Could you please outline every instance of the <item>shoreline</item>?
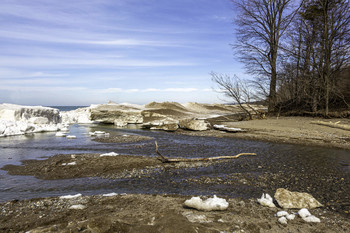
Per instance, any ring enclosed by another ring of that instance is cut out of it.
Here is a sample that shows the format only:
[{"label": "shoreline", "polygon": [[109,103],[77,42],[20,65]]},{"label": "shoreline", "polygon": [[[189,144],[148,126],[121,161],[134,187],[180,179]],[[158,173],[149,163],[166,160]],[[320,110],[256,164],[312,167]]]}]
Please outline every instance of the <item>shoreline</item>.
[{"label": "shoreline", "polygon": [[[247,121],[224,121],[208,120],[213,124],[221,124],[227,126],[227,127],[240,128],[247,132],[237,132],[231,133],[217,130],[199,131],[178,130],[174,133],[179,134],[195,136],[224,137],[267,142],[278,143],[284,143],[296,145],[311,146],[320,146],[328,148],[333,148],[350,150],[350,131],[348,130],[333,128],[322,125],[318,125],[310,123],[323,118],[297,117],[280,117],[278,118],[258,119]],[[350,119],[331,119],[330,122],[341,122],[350,126]]]}]

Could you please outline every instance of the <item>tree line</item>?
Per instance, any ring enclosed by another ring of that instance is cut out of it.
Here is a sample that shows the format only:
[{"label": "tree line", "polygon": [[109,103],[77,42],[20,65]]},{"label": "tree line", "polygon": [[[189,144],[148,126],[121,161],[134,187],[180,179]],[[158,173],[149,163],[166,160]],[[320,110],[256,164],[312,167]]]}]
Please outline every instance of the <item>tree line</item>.
[{"label": "tree line", "polygon": [[[240,61],[244,63],[247,72],[253,77],[253,81],[246,82],[242,87],[242,81],[236,76],[230,77],[212,72],[212,79],[225,94],[233,98],[240,104],[247,100],[239,96],[231,96],[243,87],[245,94],[248,90],[249,101],[262,99],[267,102],[269,112],[293,110],[315,113],[320,112],[327,116],[331,108],[341,108],[350,109],[350,3],[346,0],[303,0],[299,1],[287,0],[232,0],[239,13],[235,21],[237,40],[233,47]],[[231,92],[233,87],[237,88],[235,92]]]}]

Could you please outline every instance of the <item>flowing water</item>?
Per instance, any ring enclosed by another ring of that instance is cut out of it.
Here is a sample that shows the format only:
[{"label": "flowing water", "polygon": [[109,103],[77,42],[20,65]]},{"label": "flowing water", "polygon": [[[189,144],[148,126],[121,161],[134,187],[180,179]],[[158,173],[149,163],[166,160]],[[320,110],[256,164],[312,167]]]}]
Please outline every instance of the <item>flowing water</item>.
[{"label": "flowing water", "polygon": [[[9,176],[6,171],[0,169],[0,202],[16,199],[23,199],[81,193],[87,195],[113,192],[122,193],[165,193],[190,195],[195,194],[209,195],[216,194],[233,197],[254,197],[264,191],[272,190],[282,185],[287,186],[292,183],[292,187],[302,189],[306,186],[318,192],[317,179],[327,179],[332,176],[332,182],[349,177],[350,152],[345,150],[272,143],[226,138],[200,137],[188,136],[157,131],[142,130],[137,128],[121,129],[105,125],[72,125],[69,133],[78,137],[74,140],[70,140],[60,137],[55,137],[55,133],[46,133],[0,138],[0,167],[9,164],[21,164],[21,160],[36,159],[43,159],[58,154],[98,153],[115,152],[122,154],[156,156],[154,141],[146,141],[134,143],[101,143],[92,141],[87,132],[101,130],[108,132],[112,135],[119,134],[134,134],[153,137],[159,143],[162,154],[171,157],[204,157],[224,155],[233,155],[243,152],[256,152],[258,156],[244,157],[222,163],[214,163],[207,167],[179,169],[170,169],[159,172],[150,177],[115,179],[87,178],[56,180],[43,180],[28,176]],[[307,177],[314,179],[315,187],[307,183],[300,182],[300,178],[291,178],[295,173],[297,177],[299,173]],[[325,171],[330,172],[330,176],[324,176]],[[350,183],[345,183],[345,192]],[[282,183],[275,183],[280,179]],[[345,193],[342,198],[347,198]]]}]

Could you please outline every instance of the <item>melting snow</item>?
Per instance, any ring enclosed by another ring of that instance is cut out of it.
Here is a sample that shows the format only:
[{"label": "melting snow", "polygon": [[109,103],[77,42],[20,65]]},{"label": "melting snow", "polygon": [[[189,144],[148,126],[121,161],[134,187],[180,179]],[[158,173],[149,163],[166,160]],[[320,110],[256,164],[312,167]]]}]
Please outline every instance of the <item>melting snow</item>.
[{"label": "melting snow", "polygon": [[113,156],[117,156],[120,154],[113,152],[109,152],[111,153],[105,153],[100,155],[100,157]]},{"label": "melting snow", "polygon": [[225,199],[221,198],[218,198],[215,194],[213,198],[208,198],[208,199],[204,201],[199,197],[193,197],[189,200],[186,200],[184,204],[185,206],[193,208],[200,210],[208,211],[217,210],[224,210],[228,208],[229,204]]},{"label": "melting snow", "polygon": [[77,198],[82,196],[83,195],[79,193],[75,195],[69,195],[61,196],[58,198],[63,199],[72,199]]}]

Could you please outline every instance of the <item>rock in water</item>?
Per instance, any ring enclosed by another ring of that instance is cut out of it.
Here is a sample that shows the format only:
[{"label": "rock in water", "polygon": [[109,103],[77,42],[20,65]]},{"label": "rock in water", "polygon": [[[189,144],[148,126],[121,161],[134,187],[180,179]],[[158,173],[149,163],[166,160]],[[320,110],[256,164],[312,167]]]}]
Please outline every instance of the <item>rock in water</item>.
[{"label": "rock in water", "polygon": [[280,189],[277,189],[275,194],[274,196],[279,205],[283,208],[294,208],[298,209],[305,208],[311,209],[315,208],[320,207],[323,205],[320,203],[311,195],[307,193],[292,192],[288,190],[283,188],[278,188]]}]

